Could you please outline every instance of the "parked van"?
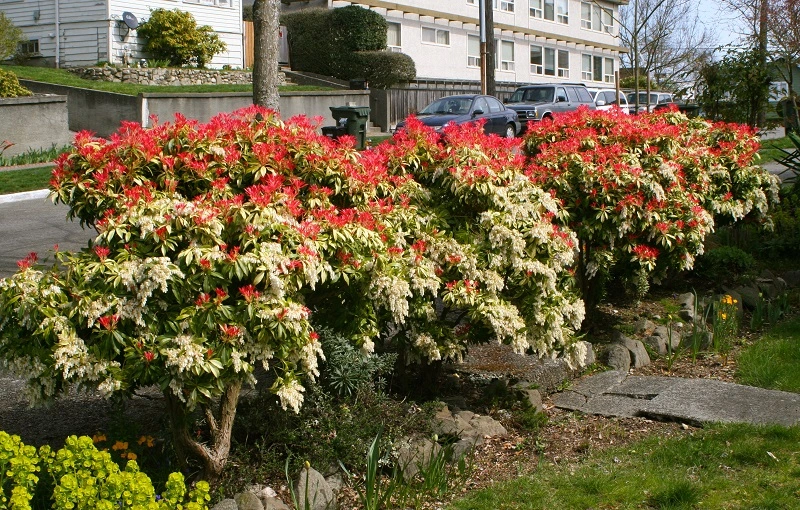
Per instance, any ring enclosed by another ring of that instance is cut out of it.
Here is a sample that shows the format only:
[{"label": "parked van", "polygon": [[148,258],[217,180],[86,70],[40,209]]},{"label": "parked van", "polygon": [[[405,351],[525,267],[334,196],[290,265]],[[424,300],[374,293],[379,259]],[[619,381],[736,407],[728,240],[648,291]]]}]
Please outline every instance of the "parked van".
[{"label": "parked van", "polygon": [[540,121],[548,118],[552,118],[553,114],[564,112],[573,111],[583,105],[592,110],[596,108],[593,98],[584,85],[580,83],[542,83],[522,86],[516,89],[506,105],[517,112],[522,128],[521,133],[526,130],[527,122],[532,121]]},{"label": "parked van", "polygon": [[670,103],[674,102],[673,94],[665,92],[659,92],[651,91],[648,99],[648,95],[646,91],[639,91],[639,107],[638,111],[634,111],[636,108],[636,93],[628,91],[627,97],[631,113],[650,112],[654,111],[657,105],[662,104]]},{"label": "parked van", "polygon": [[630,113],[630,107],[626,95],[620,90],[617,100],[614,99],[617,93],[615,89],[608,89],[586,88],[593,97],[597,110],[609,110],[614,107],[617,106],[626,114]]}]

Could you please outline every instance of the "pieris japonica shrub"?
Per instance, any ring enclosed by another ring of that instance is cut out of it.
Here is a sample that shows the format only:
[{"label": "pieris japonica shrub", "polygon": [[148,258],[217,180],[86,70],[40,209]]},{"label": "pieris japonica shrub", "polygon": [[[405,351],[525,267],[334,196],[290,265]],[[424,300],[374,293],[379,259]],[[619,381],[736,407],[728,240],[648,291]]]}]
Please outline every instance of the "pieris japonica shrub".
[{"label": "pieris japonica shrub", "polygon": [[[583,319],[583,305],[570,287],[570,268],[576,248],[576,236],[552,222],[563,214],[556,200],[524,177],[524,162],[518,144],[483,135],[478,126],[447,129],[444,139],[415,121],[394,141],[363,152],[355,151],[352,137],[333,142],[315,132],[316,126],[303,117],[283,122],[272,112],[254,107],[201,124],[181,118],[147,129],[130,122],[108,140],[79,133],[73,150],[58,159],[51,184],[55,200],[70,205],[70,214],[98,231],[92,247],[78,253],[55,252],[55,263],[45,268],[33,253],[20,263],[20,272],[0,283],[0,358],[28,378],[35,397],[50,398],[73,387],[91,387],[106,395],[129,395],[139,387],[158,384],[164,394],[179,459],[200,458],[206,480],[218,477],[227,458],[236,406],[242,385],[255,382],[252,371],[257,364],[275,373],[272,390],[285,408],[297,411],[303,402],[304,378],[316,378],[323,350],[310,318],[345,336],[367,356],[380,344],[419,361],[459,359],[471,342],[500,341],[542,355],[561,352],[571,361],[582,359],[581,345],[571,336]],[[191,413],[199,408],[209,429],[202,441],[190,429]]]},{"label": "pieris japonica shrub", "polygon": [[662,114],[626,115],[618,111],[602,112],[583,109],[531,126],[524,140],[528,163],[526,172],[533,182],[552,192],[563,207],[559,221],[576,232],[580,245],[580,273],[584,298],[595,303],[597,283],[612,270],[630,279],[641,293],[646,292],[650,280],[664,277],[668,271],[691,269],[697,256],[702,254],[705,237],[718,225],[749,219],[766,223],[769,205],[778,201],[778,179],[753,163],[760,143],[750,128],[736,124],[712,123],[700,118],[689,118],[674,110]]}]

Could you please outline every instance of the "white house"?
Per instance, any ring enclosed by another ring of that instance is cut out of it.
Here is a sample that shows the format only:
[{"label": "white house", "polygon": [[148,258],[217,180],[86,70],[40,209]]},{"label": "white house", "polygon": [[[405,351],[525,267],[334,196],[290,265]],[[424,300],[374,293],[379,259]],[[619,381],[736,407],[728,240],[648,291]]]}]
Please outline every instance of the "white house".
[{"label": "white house", "polygon": [[[618,8],[629,0],[494,0],[493,18],[496,53],[496,81],[523,83],[547,81],[580,81],[589,85],[612,84],[619,67],[619,55],[626,50],[619,45]],[[283,11],[314,7],[334,8],[357,4],[382,14],[389,24],[387,41],[390,51],[402,51],[415,61],[418,79],[480,80],[479,0],[398,0],[391,2],[380,0],[289,0]]]},{"label": "white house", "polygon": [[113,64],[135,63],[147,57],[140,51],[141,43],[137,37],[136,30],[129,27],[148,19],[150,11],[159,8],[184,10],[192,13],[198,25],[210,25],[227,45],[226,51],[216,56],[209,65],[216,68],[226,65],[236,68],[242,68],[244,62],[242,8],[241,0],[0,0],[0,10],[22,31],[29,41],[23,45],[23,51],[51,66],[68,67],[91,65],[100,62],[109,62]]}]

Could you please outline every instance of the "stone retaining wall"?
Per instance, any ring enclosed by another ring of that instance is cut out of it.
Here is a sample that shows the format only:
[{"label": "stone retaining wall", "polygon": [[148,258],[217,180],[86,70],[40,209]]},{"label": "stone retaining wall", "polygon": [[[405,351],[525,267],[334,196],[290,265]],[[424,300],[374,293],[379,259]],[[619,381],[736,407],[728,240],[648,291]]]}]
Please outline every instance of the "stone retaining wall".
[{"label": "stone retaining wall", "polygon": [[[206,69],[176,68],[129,68],[105,66],[101,67],[74,68],[69,70],[85,79],[124,83],[131,83],[145,85],[170,86],[237,84],[252,84],[252,72],[244,71],[233,71]],[[281,73],[281,84],[285,83],[285,76]]]}]

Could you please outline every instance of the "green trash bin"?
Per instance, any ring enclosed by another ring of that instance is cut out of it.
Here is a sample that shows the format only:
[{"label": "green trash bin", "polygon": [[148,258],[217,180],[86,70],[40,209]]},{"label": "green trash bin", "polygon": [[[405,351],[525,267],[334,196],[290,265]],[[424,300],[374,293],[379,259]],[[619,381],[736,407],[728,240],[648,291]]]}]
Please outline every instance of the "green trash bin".
[{"label": "green trash bin", "polygon": [[356,149],[364,149],[366,146],[366,135],[368,118],[371,110],[370,107],[356,106],[341,106],[337,107],[329,107],[336,122],[337,126],[344,126],[348,135],[354,136],[356,140]]}]

